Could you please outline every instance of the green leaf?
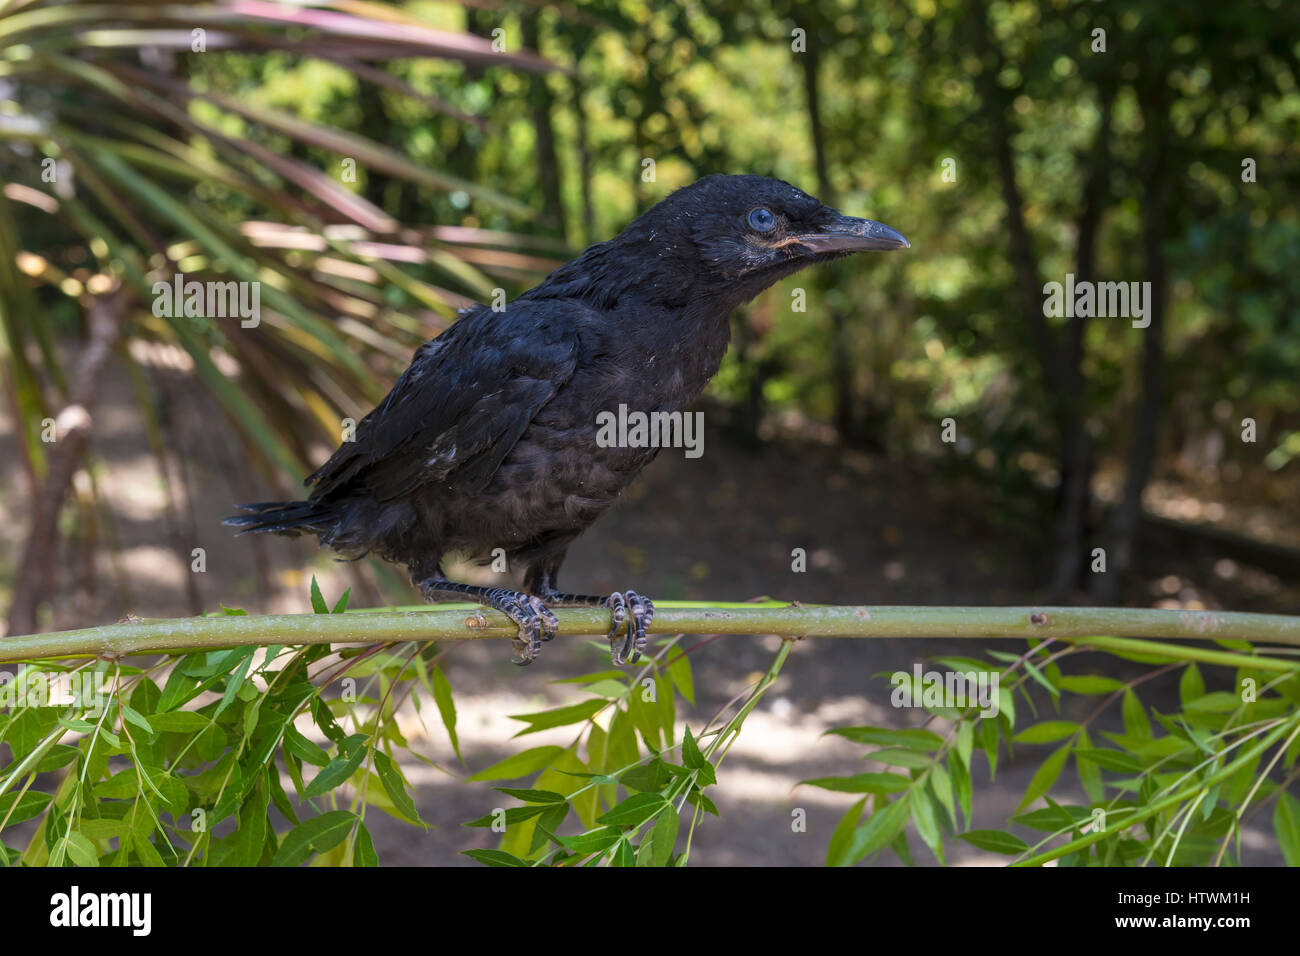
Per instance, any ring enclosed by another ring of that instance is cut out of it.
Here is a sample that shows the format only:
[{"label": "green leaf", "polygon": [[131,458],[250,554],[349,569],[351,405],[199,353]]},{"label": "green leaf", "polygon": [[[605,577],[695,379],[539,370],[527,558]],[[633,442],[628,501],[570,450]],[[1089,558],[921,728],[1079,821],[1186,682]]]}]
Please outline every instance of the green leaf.
[{"label": "green leaf", "polygon": [[319,767],[327,766],[330,760],[329,753],[314,742],[307,738],[291,725],[286,725],[282,740],[286,749],[301,760]]},{"label": "green leaf", "polygon": [[140,791],[140,782],[136,767],[129,767],[98,783],[91,789],[95,796],[106,799],[120,799],[133,796]]},{"label": "green leaf", "polygon": [[144,866],[151,868],[163,868],[167,865],[156,848],[145,834],[133,833],[131,837],[131,845]]},{"label": "green leaf", "polygon": [[399,770],[388,755],[378,750],[374,753],[375,767],[385,790],[397,811],[411,822],[424,825],[413,800],[406,789],[406,782]]},{"label": "green leaf", "polygon": [[1031,660],[1025,658],[1023,665],[1031,677],[1047,690],[1054,700],[1059,698],[1059,690],[1048,680]]},{"label": "green leaf", "polygon": [[989,762],[990,772],[990,780],[995,778],[999,742],[998,721],[993,718],[985,718],[980,721],[981,739],[982,746],[985,751]]},{"label": "green leaf", "polygon": [[541,804],[551,804],[564,803],[566,799],[563,795],[553,791],[532,789],[498,787],[493,789],[528,803]]},{"label": "green leaf", "polygon": [[488,866],[495,867],[524,867],[529,866],[525,861],[507,852],[495,849],[477,849],[473,850],[462,851],[462,854]]},{"label": "green leaf", "polygon": [[1179,687],[1180,700],[1184,707],[1191,701],[1199,698],[1205,695],[1205,686],[1203,678],[1195,662],[1190,662],[1181,675]]},{"label": "green leaf", "polygon": [[[337,614],[341,614],[346,612],[350,598],[350,588],[347,588],[343,593],[332,609],[330,613]],[[360,828],[364,831],[364,825]]]},{"label": "green leaf", "polygon": [[75,831],[67,834],[64,838],[64,845],[67,856],[80,867],[99,867],[99,861],[98,854],[94,845],[83,835]]},{"label": "green leaf", "polygon": [[1065,721],[1047,721],[1029,727],[1016,734],[1013,739],[1017,742],[1026,743],[1047,743],[1056,741],[1072,735],[1078,730],[1079,725],[1073,722]]},{"label": "green leaf", "polygon": [[212,719],[192,711],[172,711],[163,713],[156,713],[149,718],[151,726],[156,730],[167,732],[175,732],[188,733],[205,729],[212,725]]},{"label": "green leaf", "polygon": [[626,788],[644,792],[656,792],[661,790],[673,776],[667,764],[661,759],[656,757],[645,764],[630,768],[618,777],[616,782],[621,782]]},{"label": "green leaf", "polygon": [[1036,772],[1030,782],[1025,794],[1016,810],[1022,810],[1040,796],[1048,792],[1059,776],[1072,749],[1072,745],[1067,743],[1052,753]]},{"label": "green leaf", "polygon": [[901,748],[925,752],[939,750],[943,744],[943,738],[931,731],[920,729],[911,729],[901,730],[864,726],[837,728],[826,733],[841,736],[858,743]]},{"label": "green leaf", "polygon": [[[904,828],[910,816],[910,793],[904,793],[899,799],[874,812],[866,824],[857,828],[845,858],[850,865],[870,856],[893,841]],[[875,801],[882,801],[884,797],[875,797]]]},{"label": "green leaf", "polygon": [[1140,772],[1143,764],[1135,757],[1125,752],[1106,748],[1085,749],[1081,748],[1076,751],[1076,758],[1092,762],[1104,769],[1120,772]]},{"label": "green leaf", "polygon": [[271,799],[279,812],[288,820],[295,825],[299,823],[299,819],[283,788],[279,774],[274,766],[266,767],[264,775],[270,793]]},{"label": "green leaf", "polygon": [[507,828],[515,824],[521,823],[543,814],[550,809],[550,805],[528,805],[523,807],[501,808],[474,820],[461,824],[466,827],[483,828],[493,827],[499,823],[504,823]]},{"label": "green leaf", "polygon": [[930,764],[932,758],[924,753],[912,750],[897,748],[883,748],[871,752],[865,755],[864,759],[873,760],[890,765],[916,769],[924,768]]},{"label": "green leaf", "polygon": [[1124,689],[1124,684],[1112,678],[1100,676],[1065,676],[1060,679],[1060,688],[1070,692],[1087,695],[1107,694]]},{"label": "green leaf", "polygon": [[1130,688],[1125,692],[1122,708],[1122,713],[1126,734],[1131,737],[1149,740],[1152,736],[1150,723],[1144,708],[1135,692]]},{"label": "green leaf", "polygon": [[673,685],[692,706],[695,704],[695,698],[691,666],[688,655],[679,648],[674,648],[669,654],[667,661],[667,669],[668,675]]},{"label": "green leaf", "polygon": [[683,748],[682,746],[683,762],[687,768],[696,772],[700,785],[705,786],[716,784],[716,772],[714,767],[702,753],[688,725],[683,725],[684,729]]},{"label": "green leaf", "polygon": [[240,811],[238,829],[236,835],[237,851],[236,855],[237,865],[245,867],[255,867],[261,858],[266,843],[269,826],[267,814],[270,794],[267,787],[263,785],[255,789]]},{"label": "green leaf", "polygon": [[[363,822],[358,821],[356,838],[354,842],[353,853],[353,867],[378,867],[379,863],[371,835]],[[333,613],[342,613],[338,610]]]},{"label": "green leaf", "polygon": [[609,811],[597,818],[598,822],[611,826],[627,827],[639,825],[652,817],[668,804],[662,795],[654,793],[638,793],[627,798]]},{"label": "green leaf", "polygon": [[847,854],[867,799],[864,797],[855,803],[837,824],[827,848],[826,866],[844,866],[847,862]]},{"label": "green leaf", "polygon": [[932,800],[927,790],[918,787],[912,794],[911,801],[912,819],[922,840],[932,851],[940,863],[944,862],[942,852],[942,836]]},{"label": "green leaf", "polygon": [[1095,803],[1102,803],[1104,796],[1104,787],[1102,779],[1100,766],[1096,763],[1080,756],[1081,752],[1091,750],[1091,741],[1085,729],[1080,734],[1076,742],[1075,756],[1077,773],[1082,787],[1089,797]]},{"label": "green leaf", "polygon": [[899,774],[885,772],[883,773],[863,773],[845,777],[828,777],[816,778],[800,781],[800,785],[809,785],[835,792],[889,794],[905,790],[910,784],[909,779]]},{"label": "green leaf", "polygon": [[660,814],[652,830],[649,838],[653,846],[653,862],[655,866],[662,867],[667,866],[671,859],[677,836],[680,822],[678,814],[670,808],[665,812]]},{"label": "green leaf", "polygon": [[311,579],[310,590],[310,598],[314,614],[329,614],[329,608],[324,599],[314,574]]},{"label": "green leaf", "polygon": [[297,866],[314,853],[323,853],[331,849],[345,838],[357,819],[354,813],[346,811],[330,811],[319,816],[310,818],[288,832],[280,842],[279,848],[272,862],[272,866]]},{"label": "green leaf", "polygon": [[36,816],[45,810],[51,800],[51,796],[45,793],[33,791],[22,793],[15,791],[0,796],[0,820],[7,820],[7,825],[16,824]]},{"label": "green leaf", "polygon": [[682,748],[683,762],[687,768],[698,771],[711,766],[702,753],[695,738],[687,724],[684,729],[684,736]]},{"label": "green leaf", "polygon": [[607,701],[600,699],[589,699],[571,705],[537,713],[517,715],[510,715],[510,719],[521,721],[530,724],[527,728],[518,732],[515,736],[518,737],[556,727],[569,725],[586,721],[608,705]]},{"label": "green leaf", "polygon": [[961,761],[969,771],[971,758],[973,754],[974,736],[974,722],[970,720],[963,720],[958,726],[955,747]]},{"label": "green leaf", "polygon": [[967,825],[971,823],[972,784],[970,774],[966,764],[962,762],[956,754],[950,752],[948,756],[948,767],[956,800],[961,809]]},{"label": "green leaf", "polygon": [[238,663],[227,679],[222,699],[214,713],[214,717],[220,715],[235,699],[238,692],[242,686],[257,648],[253,647],[239,648]]},{"label": "green leaf", "polygon": [[78,831],[92,841],[129,837],[131,831],[126,820],[121,819],[99,818],[89,819],[83,818],[78,821]]},{"label": "green leaf", "polygon": [[944,807],[954,828],[957,826],[956,807],[952,782],[943,763],[938,763],[931,770],[929,780],[933,792],[940,805]]},{"label": "green leaf", "polygon": [[635,858],[631,848],[630,842],[625,839],[620,839],[611,860],[611,866],[618,867],[631,867],[635,866]]},{"label": "green leaf", "polygon": [[[655,751],[662,749],[661,728],[659,721],[660,712],[657,701],[657,695],[660,688],[651,682],[656,697],[654,701],[647,700],[647,688],[643,682],[639,682],[632,686],[627,698],[628,713],[634,725],[650,748]],[[649,681],[652,679],[646,676],[642,681]]]},{"label": "green leaf", "polygon": [[491,781],[522,778],[548,766],[564,751],[563,747],[552,745],[533,748],[511,756],[466,778],[467,781]]},{"label": "green leaf", "polygon": [[1090,819],[1093,813],[1087,808],[1070,805],[1055,804],[1051,806],[1012,817],[1013,822],[1044,832],[1054,832],[1063,828],[1071,828]]},{"label": "green leaf", "polygon": [[1183,703],[1184,709],[1188,711],[1202,713],[1230,713],[1236,710],[1243,704],[1240,695],[1228,692],[1214,692]]},{"label": "green leaf", "polygon": [[999,685],[997,692],[999,713],[999,717],[1007,721],[1008,728],[1014,728],[1016,719],[1013,690]]},{"label": "green leaf", "polygon": [[687,802],[694,806],[699,807],[702,811],[710,813],[715,816],[721,817],[719,810],[710,798],[697,788],[693,788],[687,795]]},{"label": "green leaf", "polygon": [[582,856],[595,852],[603,851],[618,842],[622,836],[622,831],[615,826],[608,826],[595,831],[568,837],[557,837],[560,843],[572,853]]},{"label": "green leaf", "polygon": [[120,709],[124,720],[135,725],[151,735],[154,733],[154,729],[145,717],[127,705],[123,704]]},{"label": "green leaf", "polygon": [[447,732],[454,751],[463,766],[464,760],[460,750],[456,731],[457,715],[452,694],[452,690],[448,680],[440,667],[434,666],[430,672],[430,678],[434,699]]},{"label": "green leaf", "polygon": [[1281,791],[1273,816],[1273,826],[1287,866],[1292,867],[1300,866],[1300,801],[1285,791]]},{"label": "green leaf", "polygon": [[1006,832],[994,830],[974,830],[957,835],[962,839],[983,850],[1006,855],[1017,855],[1027,850],[1029,846],[1018,837]]},{"label": "green leaf", "polygon": [[305,795],[309,798],[322,795],[338,786],[350,778],[366,755],[365,735],[355,733],[340,744],[340,754],[332,760],[325,768],[320,771],[306,788]]}]

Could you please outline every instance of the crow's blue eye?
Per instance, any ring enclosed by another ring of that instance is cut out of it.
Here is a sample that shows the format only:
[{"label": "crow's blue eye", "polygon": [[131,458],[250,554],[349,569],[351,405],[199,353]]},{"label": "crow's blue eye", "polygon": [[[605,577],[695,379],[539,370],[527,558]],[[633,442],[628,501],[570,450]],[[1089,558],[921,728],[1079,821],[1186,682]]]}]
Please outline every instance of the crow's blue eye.
[{"label": "crow's blue eye", "polygon": [[752,210],[748,216],[748,223],[750,227],[759,232],[769,232],[775,227],[776,223],[775,217],[768,209],[760,207]]}]

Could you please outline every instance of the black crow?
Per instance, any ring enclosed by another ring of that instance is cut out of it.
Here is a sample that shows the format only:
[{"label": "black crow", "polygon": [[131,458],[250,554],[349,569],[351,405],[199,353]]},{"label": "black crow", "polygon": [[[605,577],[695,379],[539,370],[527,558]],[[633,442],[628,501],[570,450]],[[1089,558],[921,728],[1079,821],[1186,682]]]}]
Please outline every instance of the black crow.
[{"label": "black crow", "polygon": [[[729,344],[729,313],[777,281],[809,265],[861,251],[909,248],[905,237],[882,223],[845,216],[787,183],[759,176],[713,175],[678,190],[634,221],[614,239],[593,245],[499,312],[481,305],[465,311],[450,329],[421,346],[389,395],[306,483],[314,486],[306,501],[251,504],[224,523],[250,531],[318,535],[320,544],[350,558],[372,553],[405,566],[427,600],[468,597],[503,612],[518,625],[515,663],[530,663],[558,628],[549,606],[609,606],[611,654],[616,665],[639,659],[654,612],[652,601],[630,590],[599,598],[558,591],[556,575],[568,548],[657,454],[655,447],[606,447],[597,440],[597,416],[623,407],[640,413],[681,412],[691,405],[714,375]],[[514,567],[526,568],[525,592],[452,582],[440,570],[445,555],[460,555],[485,564],[499,547]]]}]

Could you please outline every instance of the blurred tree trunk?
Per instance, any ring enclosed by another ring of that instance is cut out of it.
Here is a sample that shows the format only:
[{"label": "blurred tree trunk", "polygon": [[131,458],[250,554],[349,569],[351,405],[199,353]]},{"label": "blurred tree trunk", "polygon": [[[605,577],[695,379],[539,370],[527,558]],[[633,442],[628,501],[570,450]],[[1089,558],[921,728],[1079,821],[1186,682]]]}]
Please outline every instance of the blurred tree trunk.
[{"label": "blurred tree trunk", "polygon": [[1144,77],[1138,88],[1138,102],[1143,117],[1141,179],[1147,191],[1142,211],[1142,235],[1145,279],[1151,283],[1147,317],[1150,323],[1143,331],[1143,348],[1140,365],[1142,392],[1134,426],[1121,502],[1112,515],[1107,544],[1107,573],[1094,577],[1093,595],[1100,602],[1114,602],[1135,559],[1137,531],[1142,513],[1142,497],[1154,463],[1161,415],[1164,371],[1163,331],[1168,287],[1168,266],[1163,249],[1168,233],[1168,155],[1173,146],[1170,135],[1169,91],[1164,71]]},{"label": "blurred tree trunk", "polygon": [[575,68],[570,83],[572,106],[575,118],[582,211],[583,246],[596,242],[592,181],[593,175],[590,137],[584,103],[585,88],[580,73],[581,51],[575,49]]},{"label": "blurred tree trunk", "polygon": [[[983,64],[976,82],[991,135],[1006,214],[1008,242],[1024,322],[1030,330],[1039,361],[1041,381],[1057,436],[1059,483],[1057,492],[1054,567],[1048,586],[1050,601],[1063,601],[1079,582],[1086,563],[1086,540],[1091,503],[1090,488],[1094,454],[1087,428],[1087,394],[1082,371],[1088,319],[1077,315],[1068,320],[1062,344],[1044,316],[1040,267],[1024,215],[1025,201],[1017,179],[1009,118],[1010,95],[999,87],[996,78],[1005,60],[989,34],[985,8],[971,9],[968,21],[974,47]],[[1092,279],[1095,274],[1098,235],[1110,188],[1113,84],[1107,83],[1099,92],[1101,120],[1090,152],[1078,224],[1076,263],[1076,280]]]},{"label": "blurred tree trunk", "polygon": [[[860,444],[862,440],[862,418],[858,415],[854,397],[852,356],[848,336],[848,316],[843,308],[831,304],[828,309],[831,331],[831,377],[834,407],[834,425],[842,440],[849,444]],[[809,123],[808,127],[814,159],[818,188],[818,198],[827,205],[836,206],[835,194],[830,180],[821,107],[819,80],[820,63],[819,31],[810,29],[806,51],[794,53],[802,68]],[[833,264],[808,281],[819,283],[823,289],[840,279],[844,271],[842,264]]]},{"label": "blurred tree trunk", "polygon": [[[1062,602],[1081,581],[1081,576],[1087,565],[1085,550],[1092,501],[1090,488],[1094,459],[1092,442],[1087,430],[1087,396],[1082,367],[1088,319],[1075,314],[1067,326],[1060,384],[1061,412],[1060,446],[1058,455],[1060,478],[1057,522],[1055,567],[1049,590],[1048,602]],[[1082,204],[1077,229],[1076,276],[1079,281],[1095,279],[1098,234],[1110,187],[1112,108],[1116,88],[1109,82],[1099,92],[1100,120],[1088,161]]]},{"label": "blurred tree trunk", "polygon": [[[557,155],[552,117],[554,99],[545,73],[531,73],[529,77],[529,102],[532,114],[539,182],[542,194],[544,213],[554,222],[555,234],[563,238],[566,232],[559,164]],[[539,13],[535,8],[526,8],[521,17],[523,42],[526,49],[541,55],[540,42]]]},{"label": "blurred tree trunk", "polygon": [[[403,178],[393,177],[381,170],[366,167],[363,194],[366,199],[378,208],[386,211],[400,222],[408,222],[418,218],[416,208],[418,195],[413,185]],[[405,144],[393,135],[396,125],[387,112],[381,90],[374,83],[362,82],[358,84],[358,100],[361,110],[360,133],[372,141],[385,145],[399,152],[406,152]],[[364,65],[374,70],[387,71],[387,63],[366,61]]]},{"label": "blurred tree trunk", "polygon": [[88,446],[93,422],[90,411],[94,405],[101,374],[120,338],[129,312],[129,290],[119,288],[109,293],[92,298],[88,310],[88,339],[77,364],[68,402],[56,417],[56,439],[48,455],[48,467],[41,486],[34,489],[31,501],[31,524],[17,568],[7,626],[9,635],[32,633],[36,629],[38,608],[54,589],[55,557],[58,540],[58,517]]},{"label": "blurred tree trunk", "polygon": [[[458,131],[451,148],[447,150],[445,165],[451,174],[468,181],[478,181],[478,149],[473,130],[462,126]],[[492,30],[499,25],[499,13],[494,10],[480,10],[473,7],[465,7],[466,32],[489,41]],[[473,83],[485,81],[486,70],[476,62],[467,62],[463,67],[466,80]],[[496,83],[489,81],[485,101],[490,106],[499,102],[499,95]]]}]

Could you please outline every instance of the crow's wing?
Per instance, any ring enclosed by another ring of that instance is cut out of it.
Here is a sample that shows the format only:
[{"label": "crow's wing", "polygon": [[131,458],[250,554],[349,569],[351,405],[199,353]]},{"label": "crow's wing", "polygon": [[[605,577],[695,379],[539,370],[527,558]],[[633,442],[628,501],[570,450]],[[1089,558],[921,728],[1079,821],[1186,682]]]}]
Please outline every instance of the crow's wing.
[{"label": "crow's wing", "polygon": [[383,502],[401,497],[432,482],[473,495],[484,487],[537,413],[573,375],[579,346],[572,310],[585,308],[573,302],[520,300],[498,314],[482,306],[467,314],[448,330],[419,348],[411,364],[383,402],[358,423],[354,440],[343,444],[306,483],[314,483],[311,499],[361,493]]}]

